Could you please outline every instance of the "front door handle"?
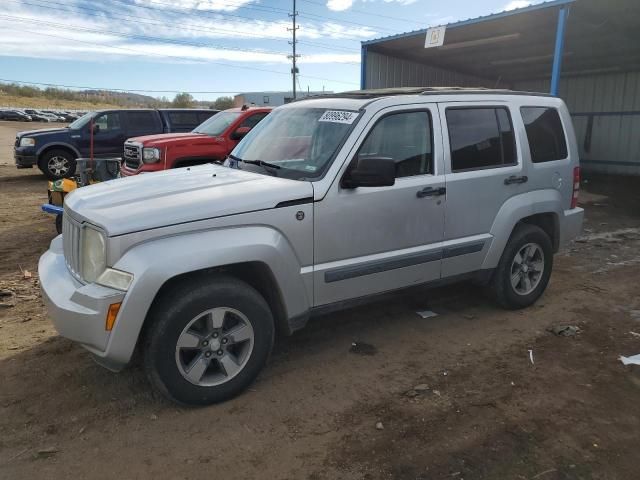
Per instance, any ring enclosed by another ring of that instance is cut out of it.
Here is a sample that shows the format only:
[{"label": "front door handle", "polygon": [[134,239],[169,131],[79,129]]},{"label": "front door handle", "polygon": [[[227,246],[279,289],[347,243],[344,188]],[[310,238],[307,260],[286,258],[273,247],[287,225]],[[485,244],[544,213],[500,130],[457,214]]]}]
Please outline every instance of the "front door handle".
[{"label": "front door handle", "polygon": [[527,182],[529,177],[525,176],[510,176],[504,180],[504,184],[506,185],[517,184],[522,184]]},{"label": "front door handle", "polygon": [[425,188],[417,192],[416,196],[419,198],[430,197],[444,195],[446,194],[446,188],[444,187],[432,188],[434,187],[425,187]]}]

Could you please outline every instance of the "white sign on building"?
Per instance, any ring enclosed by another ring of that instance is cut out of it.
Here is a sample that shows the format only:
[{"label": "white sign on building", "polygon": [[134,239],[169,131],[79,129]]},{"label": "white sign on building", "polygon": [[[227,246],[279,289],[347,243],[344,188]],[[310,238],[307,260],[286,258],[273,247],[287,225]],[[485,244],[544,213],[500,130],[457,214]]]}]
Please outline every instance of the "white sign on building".
[{"label": "white sign on building", "polygon": [[441,26],[439,27],[433,27],[428,29],[426,33],[425,44],[425,48],[429,48],[438,47],[443,45],[444,41],[446,26]]}]

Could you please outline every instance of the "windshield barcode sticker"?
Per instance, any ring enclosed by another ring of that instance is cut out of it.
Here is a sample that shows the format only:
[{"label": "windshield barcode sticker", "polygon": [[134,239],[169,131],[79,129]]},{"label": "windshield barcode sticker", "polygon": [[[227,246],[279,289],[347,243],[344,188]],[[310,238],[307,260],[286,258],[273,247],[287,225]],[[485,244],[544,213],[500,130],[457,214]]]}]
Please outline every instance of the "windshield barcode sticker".
[{"label": "windshield barcode sticker", "polygon": [[347,124],[352,124],[356,118],[358,114],[356,112],[344,111],[335,111],[329,110],[325,111],[318,121],[321,122],[327,122]]}]

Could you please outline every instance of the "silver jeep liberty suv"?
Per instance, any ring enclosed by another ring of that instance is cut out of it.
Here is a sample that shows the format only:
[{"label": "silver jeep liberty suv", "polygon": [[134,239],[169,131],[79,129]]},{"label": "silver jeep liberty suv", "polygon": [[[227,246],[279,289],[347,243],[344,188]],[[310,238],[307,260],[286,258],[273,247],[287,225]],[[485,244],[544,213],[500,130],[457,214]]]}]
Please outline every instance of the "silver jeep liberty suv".
[{"label": "silver jeep liberty suv", "polygon": [[542,295],[550,279],[554,252],[580,232],[584,211],[576,205],[579,186],[579,158],[571,119],[563,101],[549,96],[506,91],[425,88],[353,92],[298,101],[275,109],[243,139],[223,166],[211,164],[116,180],[76,190],[66,198],[62,236],[55,238],[39,263],[41,284],[50,315],[60,334],[85,346],[101,364],[115,371],[124,367],[138,348],[152,384],[167,397],[182,404],[210,404],[235,396],[250,384],[265,365],[277,332],[287,335],[303,327],[312,315],[373,295],[420,284],[468,279],[486,284],[497,302],[506,308],[526,308]]}]

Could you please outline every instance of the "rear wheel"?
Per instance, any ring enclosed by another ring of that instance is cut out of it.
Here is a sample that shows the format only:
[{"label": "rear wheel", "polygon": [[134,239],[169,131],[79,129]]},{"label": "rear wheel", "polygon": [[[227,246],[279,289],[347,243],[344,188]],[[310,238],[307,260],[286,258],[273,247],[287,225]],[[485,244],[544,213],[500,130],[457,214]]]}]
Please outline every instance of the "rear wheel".
[{"label": "rear wheel", "polygon": [[501,306],[510,309],[517,309],[529,306],[537,301],[546,288],[550,278],[553,264],[553,250],[551,240],[545,231],[534,225],[523,224],[517,227],[506,246],[490,285],[493,295]]},{"label": "rear wheel", "polygon": [[39,168],[49,180],[58,180],[58,179],[71,177],[75,173],[76,163],[74,156],[69,151],[56,149],[46,152],[39,161]]},{"label": "rear wheel", "polygon": [[232,277],[218,275],[213,279],[200,279],[186,281],[155,305],[150,318],[151,323],[145,340],[144,355],[145,368],[152,385],[169,399],[181,404],[194,405],[204,405],[224,401],[237,395],[250,385],[265,365],[273,344],[274,328],[272,315],[264,298],[250,286]]}]

